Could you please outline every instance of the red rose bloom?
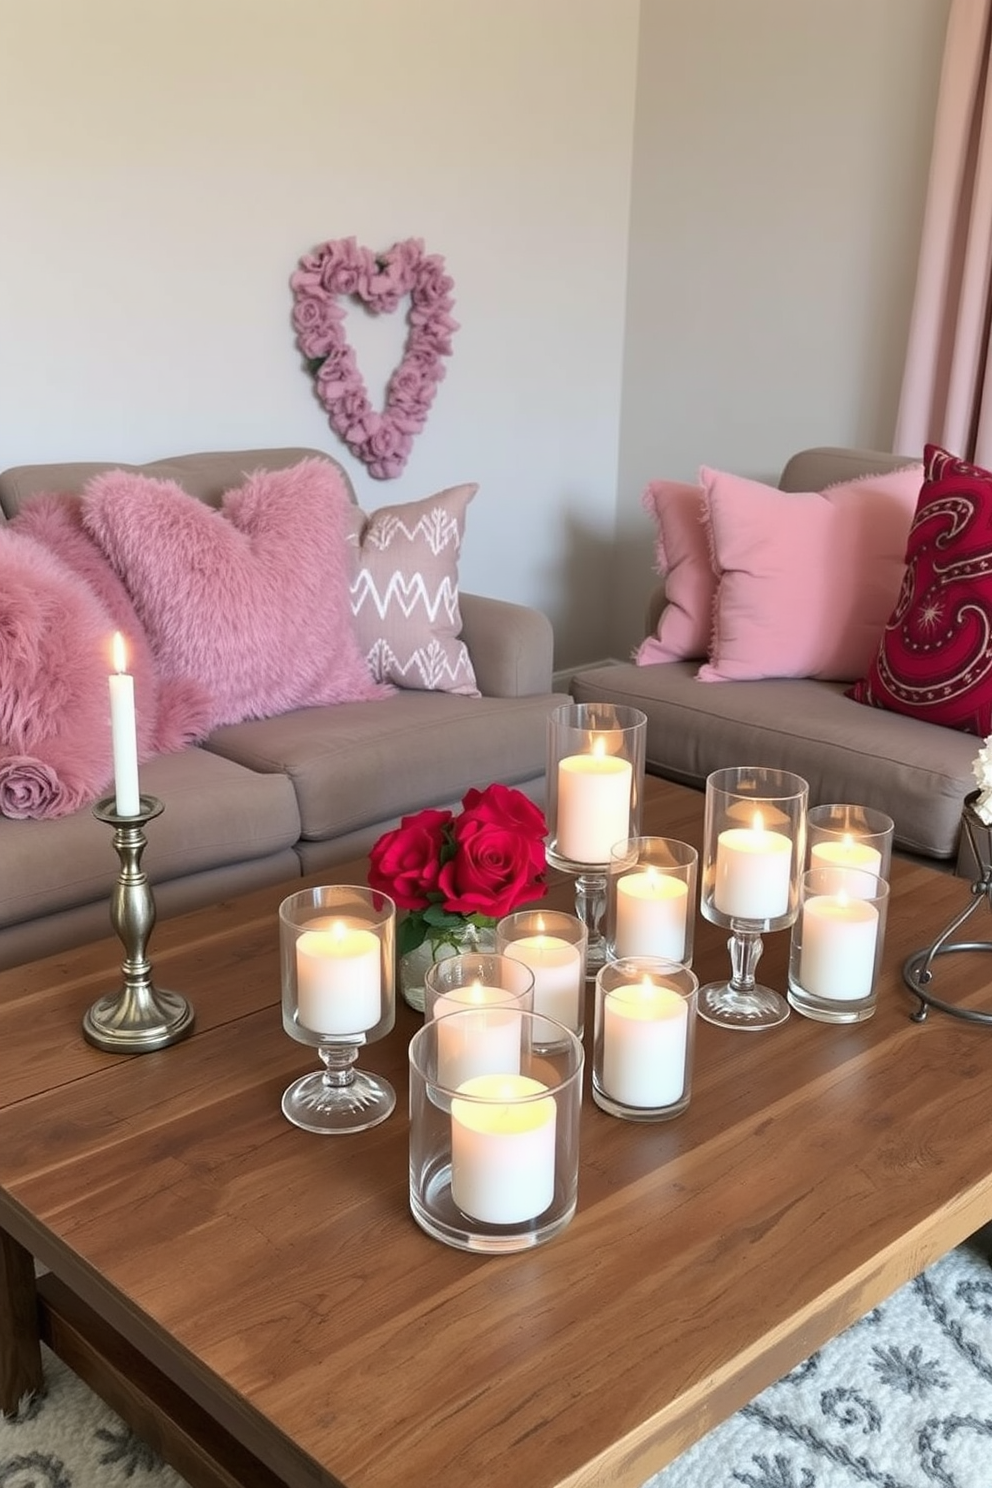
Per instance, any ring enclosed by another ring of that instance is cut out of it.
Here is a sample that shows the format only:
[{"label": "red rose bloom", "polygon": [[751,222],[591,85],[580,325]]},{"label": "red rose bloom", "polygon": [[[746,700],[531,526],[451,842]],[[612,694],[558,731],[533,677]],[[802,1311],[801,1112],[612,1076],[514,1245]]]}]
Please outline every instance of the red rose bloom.
[{"label": "red rose bloom", "polygon": [[515,909],[525,900],[543,896],[546,890],[543,880],[545,857],[543,841],[523,834],[513,826],[486,820],[485,814],[469,809],[454,822],[455,856],[442,867],[437,881],[447,912],[469,915],[478,914],[499,918]]},{"label": "red rose bloom", "polygon": [[441,855],[446,843],[446,829],[452,820],[452,812],[426,809],[413,816],[403,818],[400,826],[384,834],[370,851],[369,886],[391,896],[399,909],[424,910],[437,894]]},{"label": "red rose bloom", "polygon": [[465,812],[493,824],[517,831],[542,842],[547,834],[547,823],[542,811],[520,791],[495,782],[483,791],[472,788],[465,795],[462,802]]}]

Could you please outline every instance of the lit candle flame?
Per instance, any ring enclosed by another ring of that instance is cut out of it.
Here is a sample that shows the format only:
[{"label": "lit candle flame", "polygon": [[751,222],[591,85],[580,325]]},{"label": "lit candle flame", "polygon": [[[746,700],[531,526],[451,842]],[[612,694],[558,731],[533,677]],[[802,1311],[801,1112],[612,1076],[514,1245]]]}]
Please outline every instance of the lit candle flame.
[{"label": "lit candle flame", "polygon": [[127,670],[127,656],[125,643],[123,635],[119,631],[114,633],[112,640],[112,653],[114,670],[118,674],[124,674]]}]

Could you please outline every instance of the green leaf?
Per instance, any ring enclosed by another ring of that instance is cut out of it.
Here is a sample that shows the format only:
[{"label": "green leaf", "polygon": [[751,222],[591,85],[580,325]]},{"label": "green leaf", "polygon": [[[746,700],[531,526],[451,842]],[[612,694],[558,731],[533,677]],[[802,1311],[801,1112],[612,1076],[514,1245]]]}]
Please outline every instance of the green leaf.
[{"label": "green leaf", "polygon": [[427,934],[427,930],[422,913],[410,913],[400,919],[397,928],[397,954],[401,957],[418,948],[423,942]]},{"label": "green leaf", "polygon": [[316,376],[327,357],[325,356],[314,357],[306,359],[306,366],[308,371],[311,375]]}]

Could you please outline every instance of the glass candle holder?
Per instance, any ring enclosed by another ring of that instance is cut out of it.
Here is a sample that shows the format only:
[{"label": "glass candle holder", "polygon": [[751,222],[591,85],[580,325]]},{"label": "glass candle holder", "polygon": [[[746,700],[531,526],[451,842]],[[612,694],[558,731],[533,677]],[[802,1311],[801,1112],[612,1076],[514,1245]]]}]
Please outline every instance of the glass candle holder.
[{"label": "glass candle holder", "polygon": [[807,825],[809,854],[807,868],[835,869],[837,887],[842,886],[844,870],[851,869],[874,876],[888,882],[890,874],[894,827],[893,819],[884,812],[863,806],[844,804],[828,804],[811,807],[808,812]]},{"label": "glass candle holder", "polygon": [[512,1070],[518,1057],[521,1037],[520,1013],[533,1009],[534,977],[529,968],[496,952],[462,954],[431,965],[425,977],[425,1019],[447,1019],[450,1014],[466,1012],[470,1015],[448,1024],[438,1036],[438,1071],[441,1083],[455,1085],[471,1077]]},{"label": "glass candle holder", "polygon": [[660,836],[643,836],[615,844],[611,854],[608,884],[606,941],[608,958],[620,959],[632,956],[653,956],[688,965],[692,964],[697,897],[698,851],[688,843]]},{"label": "glass candle holder", "polygon": [[706,781],[700,907],[705,918],[731,931],[728,947],[731,963],[731,978],[705,985],[699,992],[699,1016],[719,1026],[742,1029],[760,1029],[778,1025],[788,1017],[789,1005],[777,992],[756,982],[755,970],[763,949],[761,933],[790,927],[798,914],[802,874],[806,860],[807,781],[791,772],[768,767],[733,767],[713,772]]},{"label": "glass candle holder", "polygon": [[550,1240],[570,1222],[577,1200],[583,1047],[576,1035],[562,1027],[552,1049],[537,1049],[534,1038],[535,1013],[519,1012],[519,1041],[508,1069],[450,1084],[443,1080],[443,1035],[477,1015],[468,1009],[432,1019],[416,1032],[409,1046],[410,1084],[410,1207],[415,1220],[428,1234],[455,1248],[493,1254],[523,1250]]},{"label": "glass candle holder", "polygon": [[528,967],[534,977],[533,1012],[543,1016],[536,1021],[534,1037],[541,1046],[551,1046],[560,1024],[581,1038],[584,1030],[585,992],[587,947],[587,927],[577,916],[550,910],[523,910],[512,913],[500,920],[496,927],[497,947],[503,955]]},{"label": "glass candle holder", "polygon": [[889,892],[889,885],[877,875],[846,867],[839,883],[837,866],[810,869],[803,875],[801,911],[792,928],[788,999],[791,1006],[808,1018],[831,1023],[863,1022],[874,1014],[877,997],[877,981],[881,965]]},{"label": "glass candle holder", "polygon": [[689,968],[657,957],[629,957],[607,963],[597,974],[592,1089],[595,1103],[611,1114],[635,1121],[658,1121],[670,1119],[686,1109],[690,1101],[697,1004],[698,980]]},{"label": "glass candle holder", "polygon": [[296,1080],[283,1094],[282,1111],[289,1121],[305,1130],[323,1134],[340,1134],[367,1129],[386,1119],[395,1106],[395,1091],[385,1078],[354,1068],[360,1048],[385,1036],[394,1025],[395,905],[390,897],[365,886],[331,885],[297,891],[282,901],[279,911],[283,1027],[293,1039],[316,1048],[325,1068]]},{"label": "glass candle holder", "polygon": [[587,967],[592,975],[606,958],[605,919],[607,874],[612,847],[616,842],[639,835],[644,780],[647,717],[640,709],[607,703],[565,704],[555,709],[548,719],[545,815],[549,826],[547,860],[554,867],[575,876],[575,913],[587,928]]}]

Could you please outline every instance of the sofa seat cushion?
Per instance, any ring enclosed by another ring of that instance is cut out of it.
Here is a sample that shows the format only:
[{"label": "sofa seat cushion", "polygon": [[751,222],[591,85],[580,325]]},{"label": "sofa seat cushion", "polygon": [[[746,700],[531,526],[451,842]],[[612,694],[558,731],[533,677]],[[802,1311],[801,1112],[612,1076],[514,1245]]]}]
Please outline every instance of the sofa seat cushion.
[{"label": "sofa seat cushion", "polygon": [[300,710],[275,718],[225,727],[212,733],[205,747],[258,772],[285,772],[296,791],[304,840],[321,841],[461,796],[467,788],[499,781],[511,785],[544,773],[548,714],[568,697],[552,694],[511,699],[469,698],[454,694],[410,690],[376,703],[345,703],[335,708],[332,728],[323,709]]},{"label": "sofa seat cushion", "polygon": [[[289,780],[274,774],[257,774],[205,750],[195,748],[155,758],[141,767],[141,792],[161,798],[165,809],[147,828],[148,844],[141,863],[154,883],[271,855],[296,844],[300,826],[295,796]],[[0,927],[108,898],[120,865],[113,849],[111,829],[85,809],[57,820],[21,821],[0,818]]]},{"label": "sofa seat cushion", "polygon": [[650,772],[701,788],[712,770],[740,764],[758,764],[794,770],[810,783],[810,804],[857,803],[886,811],[895,821],[895,843],[904,850],[949,859],[956,854],[963,797],[973,786],[974,738],[950,729],[859,706],[844,694],[844,684],[800,679],[776,679],[724,683],[714,688],[697,681],[692,661],[646,666],[627,664],[589,669],[574,676],[571,691],[576,702],[608,701],[640,708],[647,716],[647,767]]}]

